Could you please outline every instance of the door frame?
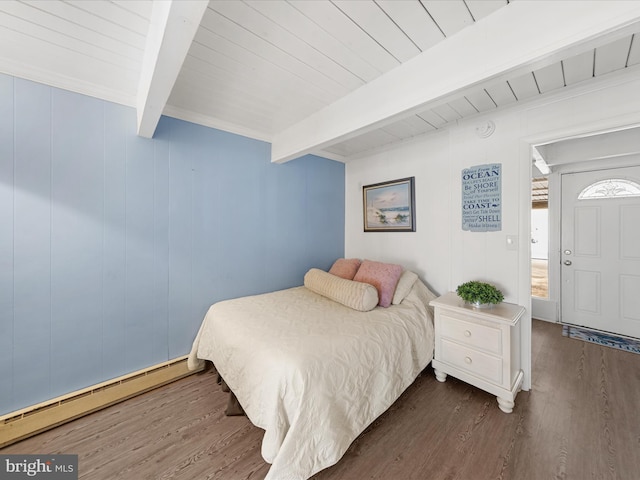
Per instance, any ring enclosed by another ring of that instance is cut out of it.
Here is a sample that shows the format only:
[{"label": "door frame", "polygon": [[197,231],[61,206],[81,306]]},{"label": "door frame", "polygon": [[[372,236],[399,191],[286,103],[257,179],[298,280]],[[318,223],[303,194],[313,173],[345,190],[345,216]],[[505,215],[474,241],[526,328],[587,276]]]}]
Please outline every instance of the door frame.
[{"label": "door frame", "polygon": [[[640,114],[634,113],[570,126],[564,129],[556,129],[523,136],[519,140],[520,187],[522,192],[520,204],[520,217],[522,221],[519,227],[519,234],[524,238],[531,238],[531,186],[533,162],[532,148],[537,145],[551,143],[581,137],[594,135],[640,126]],[[553,302],[547,305],[548,310],[555,311],[555,323],[559,321],[560,301],[559,296],[560,256],[560,221],[559,200],[555,197],[559,192],[559,172],[565,169],[556,168],[549,176],[549,298],[541,301]],[[522,368],[526,372],[522,390],[531,390],[532,355],[531,336],[532,319],[531,312],[532,299],[531,292],[531,251],[530,242],[526,241],[526,248],[520,249],[519,256],[520,273],[518,298],[529,298],[528,302],[523,303],[528,307],[528,314],[524,320],[522,328],[530,333],[523,335],[529,340],[521,342],[521,358]]]},{"label": "door frame", "polygon": [[[549,251],[548,273],[549,277],[549,295],[546,300],[532,297],[532,303],[537,302],[541,310],[549,315],[543,319],[557,323],[561,323],[561,284],[560,273],[561,229],[561,174],[576,173],[613,168],[640,165],[640,158],[636,156],[625,157],[611,158],[599,161],[588,161],[556,166],[548,176]],[[640,127],[640,123],[629,121],[627,116],[620,118],[613,118],[589,124],[575,126],[559,131],[549,132],[521,139],[527,152],[529,165],[528,181],[529,189],[531,184],[532,166],[533,157],[532,148],[537,145],[546,144],[583,137],[599,135],[636,127]],[[531,288],[531,269],[530,262],[531,250],[529,245],[527,249],[528,261],[529,292]],[[531,202],[529,198],[527,217],[529,238],[531,234]]]}]

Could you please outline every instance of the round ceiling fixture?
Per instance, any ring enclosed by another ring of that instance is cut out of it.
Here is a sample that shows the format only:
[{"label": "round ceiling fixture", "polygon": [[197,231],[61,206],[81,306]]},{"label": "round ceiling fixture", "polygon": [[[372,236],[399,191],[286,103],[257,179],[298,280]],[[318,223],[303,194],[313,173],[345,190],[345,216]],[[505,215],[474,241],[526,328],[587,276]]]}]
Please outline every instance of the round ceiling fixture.
[{"label": "round ceiling fixture", "polygon": [[481,124],[476,127],[476,134],[481,138],[486,138],[490,136],[494,133],[496,127],[494,121],[489,120]]}]

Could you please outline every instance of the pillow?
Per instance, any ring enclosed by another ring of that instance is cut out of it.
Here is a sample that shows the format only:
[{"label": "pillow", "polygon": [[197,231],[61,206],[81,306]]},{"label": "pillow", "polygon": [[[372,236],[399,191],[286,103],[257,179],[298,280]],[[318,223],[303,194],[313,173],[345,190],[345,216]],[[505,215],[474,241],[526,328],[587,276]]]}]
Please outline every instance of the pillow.
[{"label": "pillow", "polygon": [[355,281],[368,283],[377,288],[379,299],[379,305],[383,307],[390,307],[395,289],[404,268],[400,265],[364,260],[358,270],[353,280]]},{"label": "pillow", "polygon": [[400,304],[409,293],[418,277],[418,275],[411,271],[405,270],[400,277],[393,296],[392,303],[394,305]]},{"label": "pillow", "polygon": [[369,284],[357,282],[339,277],[319,269],[312,268],[304,275],[304,286],[310,290],[348,307],[360,311],[369,311],[376,307],[378,303],[378,293],[375,287]]},{"label": "pillow", "polygon": [[345,279],[352,280],[354,277],[361,263],[360,259],[354,258],[351,259],[339,258],[334,263],[330,269],[329,273],[334,275]]}]

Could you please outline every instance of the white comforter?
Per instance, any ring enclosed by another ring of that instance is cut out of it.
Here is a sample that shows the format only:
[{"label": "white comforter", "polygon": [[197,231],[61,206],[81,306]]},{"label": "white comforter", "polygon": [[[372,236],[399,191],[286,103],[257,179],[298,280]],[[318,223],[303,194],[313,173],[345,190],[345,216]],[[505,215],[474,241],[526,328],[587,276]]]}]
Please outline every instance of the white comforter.
[{"label": "white comforter", "polygon": [[262,456],[271,466],[265,480],[303,480],[338,461],[355,438],[395,401],[432,359],[434,346],[433,319],[428,302],[435,297],[419,279],[402,303],[386,308],[377,307],[369,312],[358,312],[301,287],[215,303],[208,311],[195,340],[189,358],[189,368],[195,368],[205,359],[211,361],[234,393],[253,424],[265,430],[262,446]]}]

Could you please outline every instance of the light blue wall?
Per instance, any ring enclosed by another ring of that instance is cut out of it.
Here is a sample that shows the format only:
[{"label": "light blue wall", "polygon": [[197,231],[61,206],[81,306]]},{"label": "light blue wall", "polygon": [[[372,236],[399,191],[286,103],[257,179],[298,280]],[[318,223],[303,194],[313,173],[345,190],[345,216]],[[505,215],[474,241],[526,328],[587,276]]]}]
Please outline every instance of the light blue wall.
[{"label": "light blue wall", "polygon": [[344,164],[312,156],[281,165],[270,164],[270,144],[162,116],[153,140],[136,137],[136,115],[133,109],[0,74],[0,415],[136,370],[186,354],[209,304],[219,300],[301,285],[304,273],[311,267],[327,268],[344,253]]}]

